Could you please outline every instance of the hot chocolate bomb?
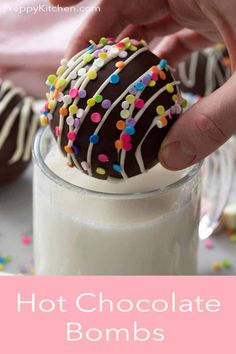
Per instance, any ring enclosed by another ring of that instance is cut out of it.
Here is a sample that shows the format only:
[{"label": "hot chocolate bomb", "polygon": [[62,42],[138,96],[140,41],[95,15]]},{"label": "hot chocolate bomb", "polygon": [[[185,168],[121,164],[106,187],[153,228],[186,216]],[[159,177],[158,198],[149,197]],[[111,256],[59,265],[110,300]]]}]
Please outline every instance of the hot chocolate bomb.
[{"label": "hot chocolate bomb", "polygon": [[69,166],[77,168],[90,176],[101,179],[113,178],[120,179],[126,179],[145,172],[158,163],[158,152],[161,144],[167,133],[179,116],[186,103],[182,98],[178,86],[179,82],[174,79],[166,60],[160,59],[150,52],[144,41],[131,40],[127,38],[115,43],[110,38],[101,38],[98,45],[91,41],[89,47],[76,55],[68,62],[63,59],[56,75],[49,75],[47,82],[51,90],[47,95],[48,101],[45,106],[41,120],[43,125],[49,123],[52,131],[63,154],[67,156]]},{"label": "hot chocolate bomb", "polygon": [[0,185],[4,184],[11,181],[16,178],[22,173],[29,163],[31,156],[31,150],[33,138],[39,125],[38,115],[32,111],[33,98],[27,97],[22,89],[14,86],[10,81],[0,81]]}]

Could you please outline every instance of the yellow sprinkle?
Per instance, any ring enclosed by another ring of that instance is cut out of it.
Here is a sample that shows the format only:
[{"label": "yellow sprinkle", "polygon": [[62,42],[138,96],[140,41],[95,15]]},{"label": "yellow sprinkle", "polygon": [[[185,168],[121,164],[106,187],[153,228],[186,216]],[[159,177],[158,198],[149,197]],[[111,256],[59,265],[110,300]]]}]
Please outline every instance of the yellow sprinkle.
[{"label": "yellow sprinkle", "polygon": [[48,106],[49,110],[53,109],[54,105],[54,101],[52,100],[50,100],[48,104]]},{"label": "yellow sprinkle", "polygon": [[126,101],[130,104],[132,104],[135,100],[135,96],[130,94],[131,95],[127,95],[126,97]]},{"label": "yellow sprinkle", "polygon": [[177,95],[173,95],[172,98],[172,100],[176,103],[178,99],[178,96]]},{"label": "yellow sprinkle", "polygon": [[47,117],[45,116],[41,116],[40,121],[40,122],[42,126],[46,126],[48,123]]},{"label": "yellow sprinkle", "polygon": [[99,166],[96,170],[96,173],[100,175],[105,175],[106,172],[105,169],[104,169],[100,167]]},{"label": "yellow sprinkle", "polygon": [[125,119],[129,117],[130,115],[129,110],[125,109],[123,109],[122,111],[121,109],[120,116],[124,119]]},{"label": "yellow sprinkle", "polygon": [[214,262],[212,266],[213,269],[216,270],[216,271],[221,269],[221,266],[219,262]]},{"label": "yellow sprinkle", "polygon": [[151,80],[148,85],[151,87],[154,87],[156,85],[156,81],[152,80]]},{"label": "yellow sprinkle", "polygon": [[4,265],[2,264],[0,264],[0,271],[4,269]]},{"label": "yellow sprinkle", "polygon": [[94,98],[89,98],[87,101],[87,105],[91,107],[95,105],[96,102]]},{"label": "yellow sprinkle", "polygon": [[166,87],[167,92],[172,93],[174,92],[174,88],[172,84],[167,84]]},{"label": "yellow sprinkle", "polygon": [[133,52],[136,51],[137,51],[137,47],[133,45],[131,45],[129,49],[129,50]]},{"label": "yellow sprinkle", "polygon": [[87,77],[89,80],[93,80],[97,78],[97,72],[95,70],[91,70],[87,73]]},{"label": "yellow sprinkle", "polygon": [[103,52],[101,53],[99,53],[98,57],[102,59],[105,59],[107,57],[107,53]]},{"label": "yellow sprinkle", "polygon": [[57,69],[57,73],[56,71],[57,75],[62,75],[64,73],[65,69],[65,67],[61,66]]},{"label": "yellow sprinkle", "polygon": [[69,112],[72,114],[74,114],[78,111],[78,107],[75,105],[71,105],[69,108]]},{"label": "yellow sprinkle", "polygon": [[165,110],[164,106],[160,105],[156,107],[156,111],[159,116],[160,114],[160,116],[165,114]]}]

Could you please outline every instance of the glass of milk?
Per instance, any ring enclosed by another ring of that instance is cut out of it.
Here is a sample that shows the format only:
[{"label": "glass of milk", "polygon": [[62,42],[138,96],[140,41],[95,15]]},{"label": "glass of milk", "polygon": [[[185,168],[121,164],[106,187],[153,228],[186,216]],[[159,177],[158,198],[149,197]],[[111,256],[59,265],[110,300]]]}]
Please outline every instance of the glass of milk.
[{"label": "glass of milk", "polygon": [[[47,128],[40,131],[36,137],[33,154],[34,158],[34,246],[35,268],[37,275],[177,275],[196,274],[199,231],[201,191],[201,163],[190,168],[182,171],[172,172],[165,169],[159,164],[152,168],[149,172],[121,182],[111,182],[99,180],[83,174],[76,168],[69,168]],[[202,226],[201,237],[207,237],[212,231],[212,218],[208,210]]]}]

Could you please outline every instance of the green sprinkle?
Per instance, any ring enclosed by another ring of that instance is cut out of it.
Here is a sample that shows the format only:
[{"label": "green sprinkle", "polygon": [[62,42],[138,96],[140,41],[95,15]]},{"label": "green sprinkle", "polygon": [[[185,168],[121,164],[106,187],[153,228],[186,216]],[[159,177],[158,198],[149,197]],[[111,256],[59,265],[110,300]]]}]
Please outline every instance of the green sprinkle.
[{"label": "green sprinkle", "polygon": [[230,268],[231,267],[231,263],[228,259],[224,259],[222,262],[222,267],[225,268]]},{"label": "green sprinkle", "polygon": [[101,95],[96,95],[94,98],[96,103],[98,103],[102,102],[103,98],[103,96]]},{"label": "green sprinkle", "polygon": [[100,41],[98,42],[101,44],[106,45],[108,42],[106,38],[105,37],[101,37]]},{"label": "green sprinkle", "polygon": [[93,56],[90,54],[88,53],[84,55],[83,58],[84,62],[87,63],[91,62],[93,60]]},{"label": "green sprinkle", "polygon": [[54,84],[57,78],[56,75],[50,74],[52,75],[49,75],[47,79],[50,84]]},{"label": "green sprinkle", "polygon": [[186,108],[188,103],[186,99],[184,99],[181,104],[182,108]]},{"label": "green sprinkle", "polygon": [[60,78],[58,81],[58,86],[61,87],[65,85],[66,84],[66,80],[64,78]]}]

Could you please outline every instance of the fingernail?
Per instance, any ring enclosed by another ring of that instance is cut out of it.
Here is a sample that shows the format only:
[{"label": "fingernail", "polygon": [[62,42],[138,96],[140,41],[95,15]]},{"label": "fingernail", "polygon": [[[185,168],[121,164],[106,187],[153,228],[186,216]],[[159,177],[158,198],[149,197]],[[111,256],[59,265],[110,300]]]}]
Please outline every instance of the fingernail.
[{"label": "fingernail", "polygon": [[190,149],[190,148],[179,142],[175,142],[168,144],[161,149],[160,154],[160,160],[167,168],[175,170],[186,168],[192,164],[196,157],[196,153]]}]

